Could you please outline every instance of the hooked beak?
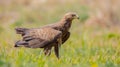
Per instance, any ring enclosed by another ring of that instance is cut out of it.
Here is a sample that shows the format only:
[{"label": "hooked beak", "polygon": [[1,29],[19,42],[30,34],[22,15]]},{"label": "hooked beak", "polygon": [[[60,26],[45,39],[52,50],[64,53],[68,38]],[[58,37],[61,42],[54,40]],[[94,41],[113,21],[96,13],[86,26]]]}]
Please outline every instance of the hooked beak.
[{"label": "hooked beak", "polygon": [[78,16],[77,19],[80,19]]},{"label": "hooked beak", "polygon": [[81,19],[80,18],[77,14],[76,18],[77,16],[77,19]]},{"label": "hooked beak", "polygon": [[80,19],[78,15],[75,16],[76,19]]}]

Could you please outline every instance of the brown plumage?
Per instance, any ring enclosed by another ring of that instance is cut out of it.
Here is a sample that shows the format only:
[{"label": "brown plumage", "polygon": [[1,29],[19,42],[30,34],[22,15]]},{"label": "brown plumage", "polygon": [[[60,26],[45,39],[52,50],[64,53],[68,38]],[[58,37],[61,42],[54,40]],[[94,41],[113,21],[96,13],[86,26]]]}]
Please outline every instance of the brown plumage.
[{"label": "brown plumage", "polygon": [[50,55],[51,53],[51,48],[54,47],[55,54],[57,57],[58,59],[59,57],[59,46],[65,42],[66,42],[70,35],[70,34],[69,30],[71,26],[72,20],[76,18],[79,19],[78,15],[76,13],[70,12],[66,14],[65,14],[63,18],[58,22],[53,24],[47,25],[40,28],[35,28],[31,29],[25,28],[17,28],[15,29],[17,33],[17,34],[21,34],[23,38],[23,39],[18,41],[15,43],[15,47],[24,46],[24,47],[35,48],[44,48],[44,51],[45,55]]}]

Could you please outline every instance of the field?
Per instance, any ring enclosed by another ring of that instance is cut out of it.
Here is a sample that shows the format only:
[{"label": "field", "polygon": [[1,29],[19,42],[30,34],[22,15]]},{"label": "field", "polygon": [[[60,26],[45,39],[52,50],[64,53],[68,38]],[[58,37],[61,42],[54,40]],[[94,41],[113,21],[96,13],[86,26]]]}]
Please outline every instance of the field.
[{"label": "field", "polygon": [[[72,2],[64,3],[57,3],[53,1],[54,2],[47,2],[46,4],[42,4],[38,7],[35,7],[39,5],[36,5],[34,3],[34,7],[31,3],[31,1],[29,5],[29,0],[25,0],[28,2],[25,2],[24,4],[24,0],[20,0],[23,1],[23,2],[16,2],[16,1],[11,4],[8,5],[4,4],[5,2],[1,5],[0,6],[0,67],[120,67],[120,33],[119,26],[114,26],[113,24],[108,27],[107,26],[103,24],[102,26],[98,24],[94,26],[86,26],[86,20],[90,18],[89,12],[91,11],[90,7],[81,3],[81,6],[79,0],[76,0],[76,2],[74,2],[71,0],[70,1]],[[35,49],[20,47],[21,48],[16,48],[15,49],[14,44],[17,40],[21,39],[21,36],[16,34],[14,28],[18,27],[37,28],[41,27],[41,26],[59,21],[64,14],[69,11],[73,11],[77,13],[80,17],[80,20],[75,20],[73,21],[71,29],[70,28],[71,35],[69,40],[61,46],[60,51],[60,59],[58,60],[55,56],[53,50],[51,56],[45,56],[42,49]]]}]

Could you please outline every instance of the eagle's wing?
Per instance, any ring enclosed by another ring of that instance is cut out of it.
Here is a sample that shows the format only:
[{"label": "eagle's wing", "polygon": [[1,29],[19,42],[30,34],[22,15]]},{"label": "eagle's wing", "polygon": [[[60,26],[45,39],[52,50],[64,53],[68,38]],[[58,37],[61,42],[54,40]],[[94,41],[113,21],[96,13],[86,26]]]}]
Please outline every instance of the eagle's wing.
[{"label": "eagle's wing", "polygon": [[70,32],[66,32],[65,35],[62,36],[62,44],[66,42],[70,36]]},{"label": "eagle's wing", "polygon": [[[15,44],[19,44],[20,45],[20,44],[23,43],[22,41],[24,41],[24,43],[28,43],[25,45],[25,44],[22,44],[27,47],[30,47],[30,48],[41,48],[51,44],[55,42],[59,36],[60,37],[62,34],[61,31],[55,30],[51,28],[39,28],[39,29],[29,29],[28,31],[26,31],[26,33],[24,34],[24,36],[23,36],[23,40],[22,40]],[[21,43],[20,42],[21,42]]]},{"label": "eagle's wing", "polygon": [[24,28],[15,28],[17,34],[22,34],[20,35],[24,36],[26,31],[30,29]]}]

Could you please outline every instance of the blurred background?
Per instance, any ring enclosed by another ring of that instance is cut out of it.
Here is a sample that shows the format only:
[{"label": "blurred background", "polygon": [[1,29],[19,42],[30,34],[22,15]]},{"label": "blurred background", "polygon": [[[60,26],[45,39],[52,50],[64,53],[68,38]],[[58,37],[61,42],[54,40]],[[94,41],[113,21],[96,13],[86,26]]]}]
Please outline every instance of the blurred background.
[{"label": "blurred background", "polygon": [[[28,58],[22,65],[22,61],[18,61],[21,59],[20,57],[24,58],[31,54],[30,52],[34,52],[36,51],[35,56],[38,54],[40,50],[34,50],[21,48],[20,49],[16,49],[13,47],[15,42],[19,39],[20,39],[20,36],[16,34],[14,28],[19,27],[34,28],[38,28],[42,26],[47,24],[54,23],[60,20],[65,13],[70,12],[75,12],[80,16],[80,20],[74,20],[72,25],[71,32],[71,37],[67,43],[62,47],[61,52],[63,54],[62,58],[66,59],[66,56],[69,55],[68,59],[72,61],[70,62],[66,62],[69,60],[62,60],[58,62],[57,62],[59,66],[63,65],[64,67],[68,66],[63,63],[71,64],[69,65],[72,67],[71,63],[74,62],[72,59],[76,56],[79,60],[75,60],[75,63],[79,66],[79,64],[85,66],[90,65],[93,67],[97,67],[100,65],[103,67],[106,63],[105,67],[106,67],[106,65],[113,67],[112,65],[119,63],[120,63],[120,60],[117,60],[119,55],[119,49],[115,48],[119,48],[120,41],[120,0],[0,0],[0,64],[3,66],[19,67],[21,65],[26,67],[28,62]],[[114,51],[112,52],[114,53],[107,54],[106,52],[106,55],[111,57],[106,57],[106,59],[102,59],[100,60],[93,58],[93,56],[98,57],[99,53],[99,51],[101,52],[100,56],[104,57],[104,51],[109,51],[108,47],[110,48],[110,52]],[[42,59],[44,57],[39,57],[40,61],[41,59],[43,63],[42,65],[47,67],[52,64],[53,64],[53,67],[55,63],[54,63],[49,64],[49,62],[54,61],[55,56],[53,56],[50,60],[46,62],[45,59],[46,58]],[[34,64],[34,60],[31,60],[31,67],[37,64]],[[35,60],[38,64],[38,65],[39,67],[39,61]],[[33,56],[32,54],[32,58],[32,59],[36,59]],[[64,56],[65,50],[66,51],[65,58]],[[86,62],[82,62],[83,60],[87,60]],[[82,57],[84,57],[84,59],[80,60],[81,58]],[[71,53],[68,51],[72,49]],[[104,49],[99,48],[102,47],[104,47]],[[111,61],[107,59],[111,59],[113,61]],[[74,52],[75,56],[72,55]],[[27,54],[23,53],[25,51]],[[103,66],[101,64],[103,61]],[[91,53],[89,52],[87,51],[91,51]],[[17,53],[21,53],[20,55]],[[115,56],[113,56],[114,54],[115,52]],[[14,60],[11,58],[15,58]],[[90,59],[90,61],[88,60],[86,59]],[[84,64],[80,64],[80,62],[82,63]],[[76,46],[73,45],[76,44]],[[90,55],[87,54],[90,53]],[[92,52],[95,51],[94,53]],[[80,56],[79,54],[80,51]],[[95,54],[98,53],[97,55]]]}]

